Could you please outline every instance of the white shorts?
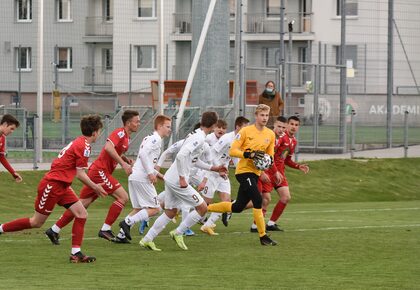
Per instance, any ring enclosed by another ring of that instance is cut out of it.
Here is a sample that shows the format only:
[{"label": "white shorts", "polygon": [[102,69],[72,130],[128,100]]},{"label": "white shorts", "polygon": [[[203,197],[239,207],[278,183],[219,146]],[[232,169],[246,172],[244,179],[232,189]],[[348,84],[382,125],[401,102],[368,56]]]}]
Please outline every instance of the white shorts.
[{"label": "white shorts", "polygon": [[218,175],[214,177],[213,176],[209,178],[204,189],[199,193],[207,198],[213,199],[216,191],[226,193],[230,195],[231,193],[231,187],[230,180],[228,179],[224,179]]},{"label": "white shorts", "polygon": [[160,203],[159,203],[156,190],[153,184],[146,182],[141,182],[134,180],[129,180],[128,182],[130,199],[133,208],[156,208],[160,207]]},{"label": "white shorts", "polygon": [[177,185],[165,181],[165,208],[168,209],[180,208],[183,206],[188,206],[195,207],[203,203],[205,201],[198,192],[190,185],[185,188],[181,188]]}]

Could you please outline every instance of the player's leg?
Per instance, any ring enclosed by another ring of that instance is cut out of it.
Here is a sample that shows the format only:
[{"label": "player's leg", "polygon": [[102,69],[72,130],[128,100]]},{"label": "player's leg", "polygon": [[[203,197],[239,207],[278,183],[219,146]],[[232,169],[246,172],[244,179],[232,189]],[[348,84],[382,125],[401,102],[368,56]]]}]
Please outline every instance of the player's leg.
[{"label": "player's leg", "polygon": [[282,214],[291,198],[291,196],[290,191],[288,186],[283,186],[285,187],[280,187],[276,189],[280,197],[279,201],[277,203],[274,208],[271,216],[270,219],[267,224],[267,231],[283,231],[276,223]]},{"label": "player's leg", "polygon": [[5,223],[0,226],[0,233],[7,232],[14,232],[32,228],[40,228],[45,222],[48,218],[48,215],[44,215],[39,213],[40,212],[35,212],[33,216],[30,218],[21,218],[8,222]]}]

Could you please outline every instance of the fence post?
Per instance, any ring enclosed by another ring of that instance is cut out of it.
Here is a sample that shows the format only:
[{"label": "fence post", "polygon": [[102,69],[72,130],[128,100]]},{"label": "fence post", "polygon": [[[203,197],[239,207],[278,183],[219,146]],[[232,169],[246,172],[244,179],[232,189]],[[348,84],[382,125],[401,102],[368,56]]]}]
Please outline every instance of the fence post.
[{"label": "fence post", "polygon": [[405,111],[404,114],[404,158],[407,158],[408,156],[408,116],[409,112],[407,111]]},{"label": "fence post", "polygon": [[[295,162],[298,162],[299,148],[299,131],[298,131],[295,136],[296,138],[297,143],[295,149]],[[299,113],[295,112],[295,114],[294,115],[299,118]]]},{"label": "fence post", "polygon": [[351,146],[350,151],[351,159],[355,158],[354,157],[355,147],[355,119],[356,111],[353,109],[352,108],[351,115]]},{"label": "fence post", "polygon": [[[38,143],[37,139],[39,138],[38,135],[38,120],[36,120],[40,117],[36,114],[34,114],[33,117],[33,137],[32,135],[33,141],[33,168],[34,170],[38,169],[37,160],[38,153],[39,149],[37,145]],[[42,156],[42,153],[41,154]]]},{"label": "fence post", "polygon": [[104,117],[105,119],[105,126],[104,130],[105,136],[109,136],[109,132],[110,120],[110,116],[106,114]]}]

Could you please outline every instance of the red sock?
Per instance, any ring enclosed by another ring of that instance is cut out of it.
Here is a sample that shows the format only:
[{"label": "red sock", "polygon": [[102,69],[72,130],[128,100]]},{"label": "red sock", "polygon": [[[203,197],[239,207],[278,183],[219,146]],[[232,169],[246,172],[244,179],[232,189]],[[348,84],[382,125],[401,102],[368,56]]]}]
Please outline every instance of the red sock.
[{"label": "red sock", "polygon": [[22,218],[3,224],[2,227],[4,232],[12,232],[19,231],[32,228],[31,224],[30,223],[30,219],[28,218]]},{"label": "red sock", "polygon": [[67,209],[56,223],[57,227],[59,227],[61,229],[70,223],[74,218],[74,217],[73,213],[69,210]]},{"label": "red sock", "polygon": [[104,223],[110,226],[114,223],[120,214],[124,207],[124,204],[123,204],[117,200],[112,204],[110,208],[107,216]]},{"label": "red sock", "polygon": [[75,218],[72,229],[72,248],[80,248],[82,244],[84,233],[84,227],[86,222],[86,218]]},{"label": "red sock", "polygon": [[283,212],[285,208],[287,205],[287,203],[284,203],[280,201],[278,201],[276,205],[270,218],[270,221],[276,222],[279,218]]}]

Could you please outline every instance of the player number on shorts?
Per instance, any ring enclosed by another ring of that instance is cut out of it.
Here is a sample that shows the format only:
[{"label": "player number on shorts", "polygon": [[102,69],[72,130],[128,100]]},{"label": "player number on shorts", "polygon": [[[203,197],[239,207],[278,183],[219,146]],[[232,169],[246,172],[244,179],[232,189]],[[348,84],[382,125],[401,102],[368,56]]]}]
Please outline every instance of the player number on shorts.
[{"label": "player number on shorts", "polygon": [[250,186],[252,186],[252,182],[251,182],[250,178],[247,178],[247,182],[248,181]]},{"label": "player number on shorts", "polygon": [[156,197],[153,198],[156,206],[157,205],[160,204],[158,202],[158,198]]},{"label": "player number on shorts", "polygon": [[196,196],[198,195],[193,194],[192,196],[193,200],[197,203],[200,201],[198,197]]},{"label": "player number on shorts", "polygon": [[66,152],[71,146],[73,142],[70,142],[67,146],[62,149],[59,154],[58,157],[59,158],[63,157],[63,156]]}]

